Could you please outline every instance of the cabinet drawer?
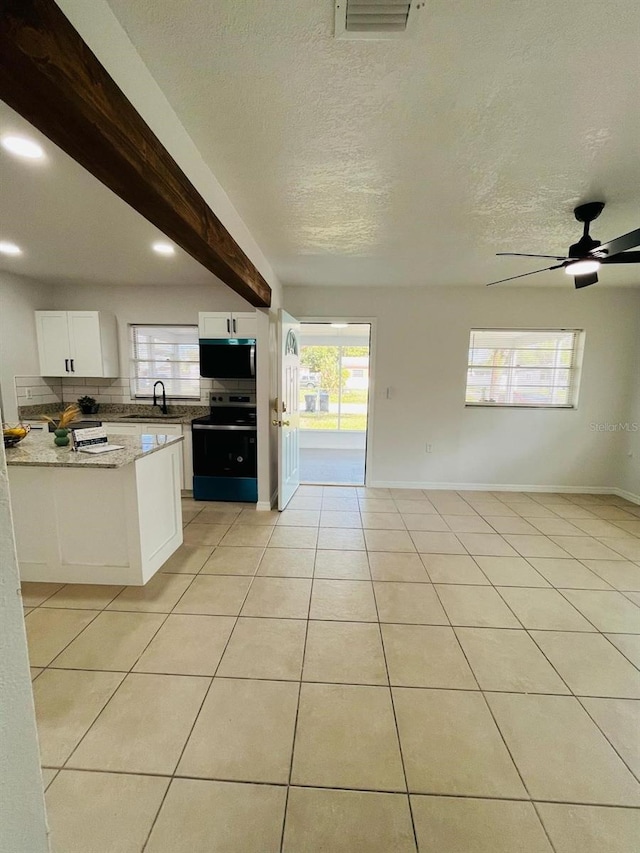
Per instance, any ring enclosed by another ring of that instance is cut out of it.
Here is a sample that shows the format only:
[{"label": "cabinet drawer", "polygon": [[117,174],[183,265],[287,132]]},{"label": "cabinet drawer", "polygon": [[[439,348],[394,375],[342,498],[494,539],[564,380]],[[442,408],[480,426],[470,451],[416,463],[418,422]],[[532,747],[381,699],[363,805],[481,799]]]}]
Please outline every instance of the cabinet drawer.
[{"label": "cabinet drawer", "polygon": [[146,423],[142,423],[137,426],[139,426],[141,434],[162,435],[182,435],[182,426],[179,424],[168,424]]},{"label": "cabinet drawer", "polygon": [[115,423],[103,422],[102,425],[108,435],[127,435],[134,436],[140,434],[140,424],[131,424]]}]

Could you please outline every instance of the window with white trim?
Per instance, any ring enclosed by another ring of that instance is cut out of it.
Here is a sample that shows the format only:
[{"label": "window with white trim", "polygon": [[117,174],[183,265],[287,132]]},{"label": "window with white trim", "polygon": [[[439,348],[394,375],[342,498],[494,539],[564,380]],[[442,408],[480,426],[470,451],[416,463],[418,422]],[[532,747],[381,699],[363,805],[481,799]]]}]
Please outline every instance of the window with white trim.
[{"label": "window with white trim", "polygon": [[167,397],[178,399],[200,399],[199,346],[197,325],[131,325],[132,357],[132,396],[139,398],[148,398],[153,396],[153,384],[160,379],[164,382]]},{"label": "window with white trim", "polygon": [[576,404],[578,383],[578,353],[581,335],[580,330],[481,329],[471,330],[470,337],[465,404],[471,406],[574,408]]}]

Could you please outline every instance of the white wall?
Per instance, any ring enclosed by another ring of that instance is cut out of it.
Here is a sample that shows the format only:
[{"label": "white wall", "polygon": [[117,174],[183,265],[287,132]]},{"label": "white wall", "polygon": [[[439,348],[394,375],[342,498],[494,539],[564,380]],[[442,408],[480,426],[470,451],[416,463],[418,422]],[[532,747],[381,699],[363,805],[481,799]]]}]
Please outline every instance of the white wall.
[{"label": "white wall", "polygon": [[[628,468],[627,447],[628,433],[595,432],[590,424],[630,420],[630,391],[638,379],[634,356],[640,331],[640,290],[593,288],[577,292],[566,286],[555,288],[434,288],[414,289],[285,287],[285,309],[298,318],[376,319],[375,367],[369,484],[498,485],[578,488],[622,486],[623,472]],[[579,405],[576,410],[553,410],[465,408],[464,397],[469,331],[473,327],[581,328],[587,331]],[[426,443],[432,444],[432,453],[426,453]]]},{"label": "white wall", "polygon": [[120,375],[127,378],[130,374],[130,347],[128,333],[128,324],[198,324],[198,312],[213,311],[252,310],[246,301],[225,286],[214,282],[210,286],[192,287],[182,287],[177,283],[175,287],[123,286],[106,287],[88,284],[81,287],[74,285],[64,285],[55,287],[55,307],[62,310],[96,310],[107,311],[115,315],[118,321]]},{"label": "white wall", "polygon": [[33,699],[30,676],[18,570],[9,499],[7,471],[3,446],[0,450],[0,719],[0,850],[15,853],[45,853],[49,850]]},{"label": "white wall", "polygon": [[28,278],[0,271],[0,394],[4,408],[4,417],[6,421],[15,421],[17,417],[17,408],[14,379],[16,375],[27,376],[38,376],[40,372],[38,360],[34,310],[53,307],[53,288]]},{"label": "white wall", "polygon": [[627,431],[623,432],[623,453],[620,461],[619,486],[628,496],[634,495],[640,499],[640,333],[636,339],[636,345],[633,359],[632,380],[629,397],[628,417],[624,423]]}]

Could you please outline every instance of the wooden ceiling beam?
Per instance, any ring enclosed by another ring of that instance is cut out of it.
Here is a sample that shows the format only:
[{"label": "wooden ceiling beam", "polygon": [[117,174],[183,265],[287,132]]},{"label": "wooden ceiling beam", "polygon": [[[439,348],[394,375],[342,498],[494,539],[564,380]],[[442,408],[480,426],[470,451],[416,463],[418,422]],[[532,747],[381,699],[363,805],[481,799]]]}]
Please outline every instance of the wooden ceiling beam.
[{"label": "wooden ceiling beam", "polygon": [[269,307],[272,289],[83,40],[53,0],[0,0],[0,97],[34,126],[189,254],[255,307]]}]

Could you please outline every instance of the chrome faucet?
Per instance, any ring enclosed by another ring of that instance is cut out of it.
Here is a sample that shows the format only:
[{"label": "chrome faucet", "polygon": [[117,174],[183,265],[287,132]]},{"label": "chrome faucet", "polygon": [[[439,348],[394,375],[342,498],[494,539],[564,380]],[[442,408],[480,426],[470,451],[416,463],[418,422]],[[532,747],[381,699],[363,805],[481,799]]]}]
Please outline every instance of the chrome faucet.
[{"label": "chrome faucet", "polygon": [[166,401],[166,392],[164,382],[159,380],[154,383],[153,388],[153,406],[158,406],[156,394],[156,386],[160,385],[162,388],[162,403],[160,407],[162,415],[167,415],[168,411]]}]

